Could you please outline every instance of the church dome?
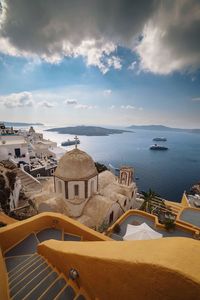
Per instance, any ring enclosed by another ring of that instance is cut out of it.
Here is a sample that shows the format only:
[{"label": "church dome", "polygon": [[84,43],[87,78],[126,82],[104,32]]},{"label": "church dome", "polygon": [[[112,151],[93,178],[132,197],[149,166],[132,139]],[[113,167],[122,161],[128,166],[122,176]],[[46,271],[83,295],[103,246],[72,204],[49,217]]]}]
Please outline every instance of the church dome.
[{"label": "church dome", "polygon": [[55,176],[65,181],[76,180],[83,180],[91,178],[97,175],[98,173],[93,160],[87,153],[78,149],[74,149],[70,151],[65,153],[59,161],[58,165],[55,172]]}]

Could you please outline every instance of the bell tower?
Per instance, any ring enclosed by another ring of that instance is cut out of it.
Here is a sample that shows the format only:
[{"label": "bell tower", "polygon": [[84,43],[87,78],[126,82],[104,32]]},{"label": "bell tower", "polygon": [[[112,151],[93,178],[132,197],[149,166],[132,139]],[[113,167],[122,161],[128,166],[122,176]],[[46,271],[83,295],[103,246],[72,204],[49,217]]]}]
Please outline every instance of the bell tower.
[{"label": "bell tower", "polygon": [[123,166],[120,168],[119,183],[123,185],[130,186],[133,181],[133,168],[128,166]]}]

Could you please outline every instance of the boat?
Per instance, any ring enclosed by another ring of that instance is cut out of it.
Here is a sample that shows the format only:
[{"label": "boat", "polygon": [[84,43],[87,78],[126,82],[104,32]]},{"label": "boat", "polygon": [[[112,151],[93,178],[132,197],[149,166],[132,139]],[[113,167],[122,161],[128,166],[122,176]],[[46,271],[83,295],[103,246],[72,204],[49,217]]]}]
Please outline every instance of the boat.
[{"label": "boat", "polygon": [[61,146],[69,146],[73,145],[80,144],[80,140],[79,139],[75,140],[69,140],[68,138],[68,140],[61,143]]},{"label": "boat", "polygon": [[151,148],[148,149],[153,150],[168,150],[168,147],[163,146],[156,144],[153,145],[149,147]]},{"label": "boat", "polygon": [[157,137],[152,139],[154,140],[152,141],[166,141],[168,140],[164,137]]}]

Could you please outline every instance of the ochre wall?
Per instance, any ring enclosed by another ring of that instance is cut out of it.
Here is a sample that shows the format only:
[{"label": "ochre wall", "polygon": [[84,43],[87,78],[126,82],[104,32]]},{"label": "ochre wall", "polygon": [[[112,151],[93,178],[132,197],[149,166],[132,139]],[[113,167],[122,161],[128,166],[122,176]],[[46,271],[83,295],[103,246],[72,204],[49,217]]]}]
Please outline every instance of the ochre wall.
[{"label": "ochre wall", "polygon": [[184,191],[181,201],[181,205],[184,207],[189,207],[189,205],[186,194],[185,193]]},{"label": "ochre wall", "polygon": [[10,224],[18,222],[17,220],[10,217],[2,212],[0,212],[0,222],[3,222],[5,224]]},{"label": "ochre wall", "polygon": [[49,213],[42,213],[35,216],[26,220],[17,222],[6,226],[0,229],[0,245],[3,252],[7,251],[10,248],[28,235],[34,231],[39,231],[43,229],[48,227],[52,227],[62,229],[66,232],[73,233],[73,234],[82,236],[83,240],[96,241],[106,240],[110,240],[110,238],[103,235],[95,231],[72,219],[61,214],[57,213],[53,213],[47,212]]},{"label": "ochre wall", "polygon": [[66,243],[50,240],[43,243],[38,246],[39,253],[45,257],[61,271],[68,274],[70,268],[75,268],[79,273],[78,284],[84,287],[92,299],[97,298],[103,300],[113,299],[118,300],[126,299],[149,300],[195,300],[200,299],[200,266],[199,261],[200,245],[199,241],[185,238],[167,238],[163,239],[145,241],[107,242],[102,243],[80,242],[81,243],[71,242]]}]

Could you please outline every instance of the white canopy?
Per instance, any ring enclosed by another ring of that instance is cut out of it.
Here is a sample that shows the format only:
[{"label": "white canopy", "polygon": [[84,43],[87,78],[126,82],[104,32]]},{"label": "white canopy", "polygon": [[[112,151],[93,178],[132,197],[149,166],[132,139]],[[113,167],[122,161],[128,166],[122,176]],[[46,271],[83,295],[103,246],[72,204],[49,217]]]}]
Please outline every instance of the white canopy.
[{"label": "white canopy", "polygon": [[145,223],[143,223],[137,226],[129,224],[127,226],[126,234],[124,235],[123,240],[142,240],[157,239],[162,237],[162,234],[159,233],[155,231],[149,226]]}]

